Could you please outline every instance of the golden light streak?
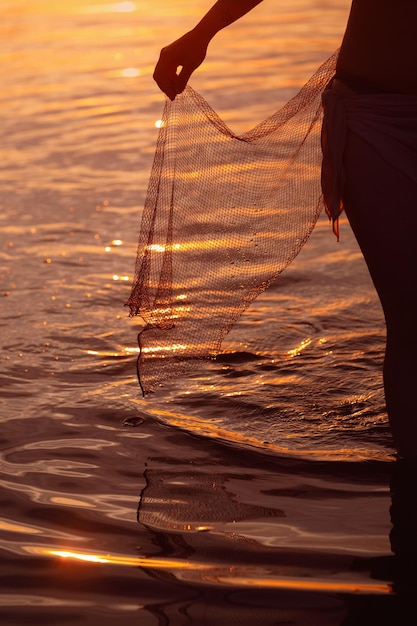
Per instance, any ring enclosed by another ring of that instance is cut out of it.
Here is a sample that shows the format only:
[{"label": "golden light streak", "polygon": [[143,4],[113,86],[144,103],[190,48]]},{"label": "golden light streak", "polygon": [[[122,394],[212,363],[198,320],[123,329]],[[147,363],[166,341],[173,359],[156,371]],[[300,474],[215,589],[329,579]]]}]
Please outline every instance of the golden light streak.
[{"label": "golden light streak", "polygon": [[161,346],[157,346],[149,348],[144,348],[141,350],[145,353],[168,352],[172,352],[186,350],[188,346],[181,344],[170,344],[172,345]]},{"label": "golden light streak", "polygon": [[[307,448],[299,450],[289,448],[261,440],[247,434],[228,430],[228,429],[190,415],[183,415],[164,410],[160,406],[157,410],[149,406],[148,410],[150,414],[154,414],[158,418],[163,419],[168,423],[172,425],[207,437],[225,440],[229,442],[233,442],[245,447],[249,446],[268,451],[300,458],[314,458],[332,460],[343,460],[357,459],[369,460],[372,456],[371,450],[365,449],[366,450],[344,448],[336,450]],[[378,456],[374,458],[382,458]]]},{"label": "golden light streak", "polygon": [[139,348],[135,347],[123,347],[119,352],[115,351],[107,350],[101,350],[101,351],[89,349],[83,351],[87,354],[96,356],[107,357],[123,357],[130,354],[139,352]]},{"label": "golden light streak", "polygon": [[140,352],[138,347],[124,347],[124,352],[127,354],[131,354]]},{"label": "golden light streak", "polygon": [[337,582],[322,580],[301,581],[298,579],[281,578],[283,579],[269,578],[253,578],[236,576],[231,579],[223,579],[223,577],[216,578],[218,582],[230,583],[232,579],[233,584],[245,586],[260,586],[264,588],[289,589],[295,589],[303,591],[314,591],[360,593],[385,594],[392,593],[392,589],[391,585],[385,584],[360,583],[350,582]]},{"label": "golden light streak", "polygon": [[[167,247],[166,245],[156,244],[152,244],[146,247],[147,250],[157,252],[165,252],[165,251]],[[178,244],[172,244],[172,250],[176,250],[180,249],[184,245],[176,243]]]},{"label": "golden light streak", "polygon": [[312,344],[311,339],[305,339],[295,348],[287,352],[289,356],[293,357],[297,356],[306,348]]},{"label": "golden light streak", "polygon": [[240,576],[236,567],[232,565],[219,567],[219,564],[207,564],[199,562],[193,562],[177,559],[172,559],[137,557],[130,557],[118,555],[104,555],[91,553],[77,552],[70,550],[58,550],[41,547],[27,546],[25,550],[33,554],[69,559],[99,564],[121,565],[133,567],[143,567],[153,569],[175,570],[184,571],[204,572],[204,579],[227,585],[249,587],[285,589],[294,589],[304,591],[313,591],[347,593],[388,594],[393,592],[392,585],[352,581],[338,581],[313,579],[308,580],[282,576],[280,577]]},{"label": "golden light streak", "polygon": [[36,546],[28,546],[24,549],[30,553],[45,556],[54,556],[67,559],[71,559],[95,563],[102,563],[116,565],[122,565],[136,567],[145,567],[159,569],[180,569],[182,570],[205,571],[212,568],[202,563],[191,563],[188,561],[140,557],[130,557],[118,555],[98,554],[81,552],[77,552],[70,550],[58,550]]},{"label": "golden light streak", "polygon": [[27,525],[18,524],[10,520],[8,521],[4,519],[0,519],[0,529],[4,531],[12,532],[16,533],[33,534],[42,534],[41,530],[31,527]]},{"label": "golden light streak", "polygon": [[88,554],[76,553],[68,551],[59,551],[51,550],[50,553],[53,556],[58,556],[62,558],[71,558],[79,560],[97,563],[108,563],[110,562],[107,558],[92,554]]}]

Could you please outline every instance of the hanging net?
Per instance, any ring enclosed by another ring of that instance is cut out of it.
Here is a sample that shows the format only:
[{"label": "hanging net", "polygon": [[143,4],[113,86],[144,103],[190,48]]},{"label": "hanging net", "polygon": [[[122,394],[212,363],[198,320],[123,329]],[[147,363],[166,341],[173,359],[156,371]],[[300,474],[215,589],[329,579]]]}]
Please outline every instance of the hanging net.
[{"label": "hanging net", "polygon": [[196,368],[201,359],[213,358],[220,351],[222,340],[245,309],[294,259],[311,233],[321,210],[320,169],[321,156],[320,139],[322,111],[321,93],[335,72],[336,52],[318,70],[295,97],[282,108],[253,129],[241,135],[234,134],[200,95],[189,87],[173,101],[166,104],[157,143],[141,225],[134,281],[128,303],[131,315],[140,315],[146,324],[139,336],[138,374],[143,393],[151,391],[159,384]]}]

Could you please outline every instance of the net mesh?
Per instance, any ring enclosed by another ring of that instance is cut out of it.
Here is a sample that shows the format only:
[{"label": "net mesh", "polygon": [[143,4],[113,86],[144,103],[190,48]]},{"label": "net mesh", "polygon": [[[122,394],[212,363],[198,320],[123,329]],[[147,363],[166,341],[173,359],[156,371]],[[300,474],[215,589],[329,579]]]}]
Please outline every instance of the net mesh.
[{"label": "net mesh", "polygon": [[220,350],[222,340],[245,309],[294,259],[311,233],[322,207],[320,184],[320,136],[322,112],[321,93],[335,72],[337,52],[323,64],[295,97],[270,117],[243,135],[234,134],[200,95],[189,87],[172,102],[166,102],[142,218],[134,281],[128,303],[131,315],[140,315],[146,324],[139,335],[138,375],[143,394],[150,392],[160,383],[194,369],[201,359],[213,358]]}]

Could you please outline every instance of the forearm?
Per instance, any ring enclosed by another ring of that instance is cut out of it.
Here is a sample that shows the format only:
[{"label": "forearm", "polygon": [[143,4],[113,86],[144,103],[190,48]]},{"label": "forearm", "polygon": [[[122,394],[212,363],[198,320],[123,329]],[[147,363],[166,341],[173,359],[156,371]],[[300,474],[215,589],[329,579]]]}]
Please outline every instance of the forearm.
[{"label": "forearm", "polygon": [[218,0],[193,29],[171,44],[162,49],[159,60],[154,71],[154,78],[161,90],[172,100],[183,91],[192,73],[203,61],[206,55],[208,44],[217,32],[234,22],[247,13],[263,0]]},{"label": "forearm", "polygon": [[196,26],[193,30],[207,43],[212,39],[217,32],[236,21],[263,1],[261,0],[218,0]]}]

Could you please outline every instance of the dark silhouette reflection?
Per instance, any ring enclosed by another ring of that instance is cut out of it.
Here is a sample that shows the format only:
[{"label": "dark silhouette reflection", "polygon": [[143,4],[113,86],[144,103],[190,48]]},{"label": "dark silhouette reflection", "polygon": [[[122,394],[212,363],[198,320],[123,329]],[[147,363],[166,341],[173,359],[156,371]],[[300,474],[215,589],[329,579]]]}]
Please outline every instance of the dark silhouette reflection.
[{"label": "dark silhouette reflection", "polygon": [[[227,457],[220,458],[216,448],[215,460],[210,466],[204,457],[199,463],[169,458],[152,459],[145,473],[146,484],[139,502],[138,521],[147,530],[149,567],[144,570],[149,577],[164,586],[164,596],[145,607],[162,625],[179,626],[228,626],[232,624],[272,626],[411,626],[417,623],[414,594],[417,521],[417,464],[403,461],[357,463],[305,461],[292,459],[278,459],[227,449]],[[376,529],[386,528],[386,554],[381,547],[385,543],[382,535],[373,557],[360,556],[374,552],[369,544]],[[382,516],[387,515],[380,527],[375,522],[375,515]]]},{"label": "dark silhouette reflection", "polygon": [[[254,579],[254,587],[248,586],[248,581],[255,576],[267,578],[271,571],[279,570],[283,576],[302,579],[313,566],[324,573],[334,567],[346,568],[350,560],[343,556],[330,559],[295,550],[278,550],[265,548],[257,541],[222,528],[242,520],[285,519],[283,510],[241,503],[237,494],[227,490],[226,483],[235,479],[250,480],[250,476],[237,476],[232,474],[210,475],[203,472],[191,473],[168,471],[160,473],[148,470],[145,474],[147,484],[141,495],[138,512],[138,521],[146,526],[151,533],[156,555],[167,560],[167,567],[161,570],[147,569],[148,575],[165,583],[170,582],[177,587],[178,595],[173,591],[173,598],[147,607],[161,625],[180,626],[186,625],[227,626],[234,624],[253,626],[258,622],[265,626],[280,624],[308,624],[312,626],[331,626],[341,623],[346,614],[345,604],[337,594],[263,587]],[[180,569],[181,560],[186,565],[193,562],[197,565],[195,570]],[[169,561],[175,559],[178,567],[169,568]],[[205,566],[203,570],[197,568],[202,562]]]},{"label": "dark silhouette reflection", "polygon": [[390,535],[391,548],[397,558],[399,579],[398,581],[399,589],[404,588],[407,578],[415,583],[417,578],[416,569],[417,543],[417,460],[399,459],[396,464],[391,483],[391,498],[392,502],[390,512],[393,526]]},{"label": "dark silhouette reflection", "polygon": [[390,484],[391,501],[390,512],[392,527],[389,535],[392,555],[371,559],[367,562],[356,562],[357,567],[369,565],[371,576],[375,579],[389,581],[392,588],[392,595],[381,598],[354,597],[349,599],[349,616],[342,626],[351,626],[375,624],[398,626],[412,626],[417,623],[416,591],[417,575],[416,563],[417,549],[417,460],[399,459],[394,464]]}]

